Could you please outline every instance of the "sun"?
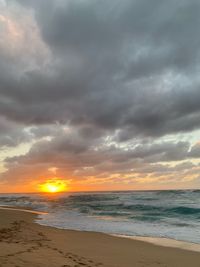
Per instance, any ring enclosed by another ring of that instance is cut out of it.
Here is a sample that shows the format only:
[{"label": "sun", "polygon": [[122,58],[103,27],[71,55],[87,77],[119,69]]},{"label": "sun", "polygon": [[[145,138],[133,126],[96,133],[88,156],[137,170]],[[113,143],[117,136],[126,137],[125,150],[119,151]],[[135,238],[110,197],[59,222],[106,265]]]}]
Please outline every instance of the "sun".
[{"label": "sun", "polygon": [[55,193],[60,191],[59,188],[59,186],[51,184],[46,184],[45,186],[45,190],[48,192]]},{"label": "sun", "polygon": [[39,188],[41,192],[50,193],[55,193],[62,192],[67,190],[67,187],[65,181],[56,179],[51,179],[53,180],[48,180],[44,183],[39,185]]}]

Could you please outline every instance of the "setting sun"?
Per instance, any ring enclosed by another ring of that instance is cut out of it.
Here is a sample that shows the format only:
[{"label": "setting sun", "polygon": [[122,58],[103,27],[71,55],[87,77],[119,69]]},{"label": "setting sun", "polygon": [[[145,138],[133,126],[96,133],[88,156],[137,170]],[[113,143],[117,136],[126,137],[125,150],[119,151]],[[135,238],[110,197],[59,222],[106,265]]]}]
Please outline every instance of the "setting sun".
[{"label": "setting sun", "polygon": [[55,193],[62,192],[67,190],[66,184],[65,182],[61,180],[53,179],[54,180],[49,180],[44,183],[39,185],[40,191],[48,193]]}]

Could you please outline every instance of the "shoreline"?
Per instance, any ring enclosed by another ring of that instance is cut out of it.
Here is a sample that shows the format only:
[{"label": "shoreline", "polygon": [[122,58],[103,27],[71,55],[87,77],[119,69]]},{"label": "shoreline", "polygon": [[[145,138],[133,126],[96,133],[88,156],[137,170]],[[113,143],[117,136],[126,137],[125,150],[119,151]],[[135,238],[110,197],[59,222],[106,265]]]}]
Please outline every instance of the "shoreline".
[{"label": "shoreline", "polygon": [[[179,240],[174,239],[170,238],[161,237],[143,236],[133,236],[118,234],[112,234],[101,232],[90,231],[76,230],[71,230],[73,231],[82,232],[101,233],[110,236],[112,236],[120,238],[124,238],[132,240],[140,241],[149,243],[158,246],[173,248],[176,248],[189,251],[200,252],[200,244],[196,243]],[[48,214],[47,212],[31,210],[32,209],[25,209],[16,207],[6,206],[0,206],[0,210],[9,210],[14,211],[25,212],[37,215],[43,215]],[[46,226],[49,227],[66,231],[70,231],[70,229],[67,229],[59,228],[51,226]],[[38,221],[37,217],[33,222],[39,225],[44,226],[36,221],[37,218]]]},{"label": "shoreline", "polygon": [[43,226],[33,221],[37,218],[37,213],[13,208],[9,209],[4,208],[0,210],[0,266],[3,267],[50,267],[134,267],[187,267],[192,265],[192,267],[199,267],[200,257],[200,252],[185,250],[181,248],[171,247],[166,247],[149,243],[143,240],[129,239],[102,233],[60,229],[48,226]]},{"label": "shoreline", "polygon": [[16,207],[15,209],[15,207],[7,206],[0,206],[0,210],[9,210],[18,211],[30,213],[38,215],[43,215],[48,214],[47,212],[39,211],[37,211],[29,209],[25,209]]}]

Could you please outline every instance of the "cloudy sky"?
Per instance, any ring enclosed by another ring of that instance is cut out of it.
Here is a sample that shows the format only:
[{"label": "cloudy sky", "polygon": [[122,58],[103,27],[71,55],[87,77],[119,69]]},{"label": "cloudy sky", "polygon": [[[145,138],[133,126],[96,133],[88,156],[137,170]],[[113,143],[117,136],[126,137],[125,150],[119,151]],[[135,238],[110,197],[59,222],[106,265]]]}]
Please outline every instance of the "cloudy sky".
[{"label": "cloudy sky", "polygon": [[200,0],[167,1],[151,0],[0,0],[0,192],[37,191],[40,183],[56,178],[64,181],[70,190],[95,190],[200,188],[200,32]]}]

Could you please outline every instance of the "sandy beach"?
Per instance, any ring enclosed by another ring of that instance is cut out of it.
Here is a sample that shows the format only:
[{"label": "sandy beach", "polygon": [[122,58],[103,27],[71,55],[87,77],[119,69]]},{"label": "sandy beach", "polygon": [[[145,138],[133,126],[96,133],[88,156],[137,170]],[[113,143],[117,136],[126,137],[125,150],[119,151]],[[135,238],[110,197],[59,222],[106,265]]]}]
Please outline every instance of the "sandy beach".
[{"label": "sandy beach", "polygon": [[81,266],[92,267],[146,267],[144,266],[153,267],[186,267],[190,266],[195,267],[199,267],[200,259],[200,253],[176,248],[160,246],[138,240],[133,240],[125,238],[110,236],[106,234],[91,232],[87,232],[63,230],[39,225],[33,222],[37,215],[27,211],[0,209],[0,267],[22,267],[26,266],[33,267],[77,267]]}]

